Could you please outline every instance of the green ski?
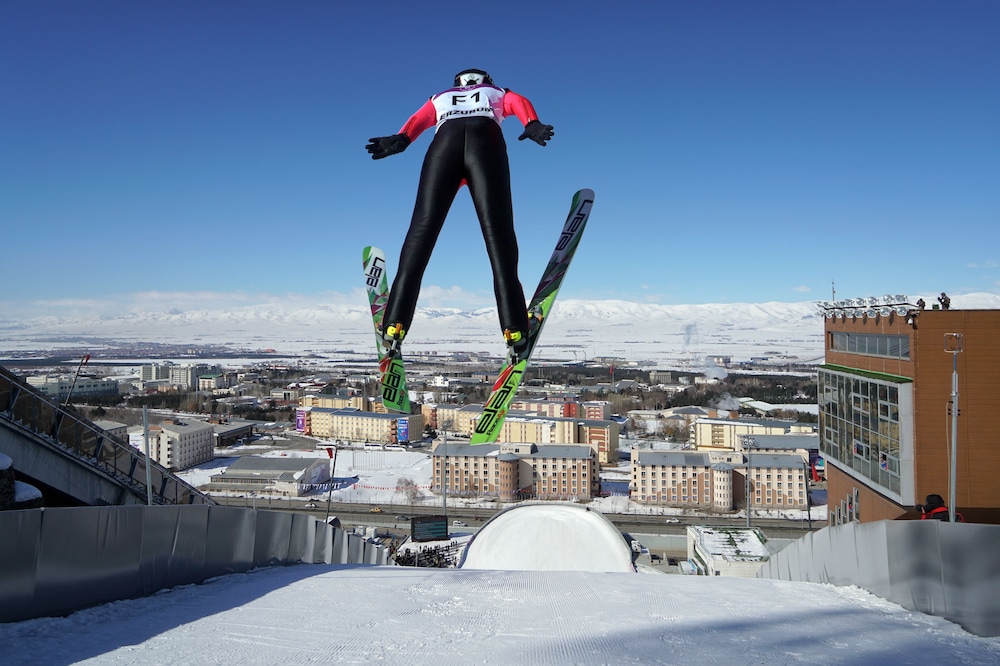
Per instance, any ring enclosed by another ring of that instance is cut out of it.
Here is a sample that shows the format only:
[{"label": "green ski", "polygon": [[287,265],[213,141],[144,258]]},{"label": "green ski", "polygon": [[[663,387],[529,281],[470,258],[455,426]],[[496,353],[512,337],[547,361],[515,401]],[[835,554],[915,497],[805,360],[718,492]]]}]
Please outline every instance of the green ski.
[{"label": "green ski", "polygon": [[380,248],[369,246],[363,249],[363,259],[366,287],[375,331],[381,379],[383,403],[387,410],[409,414],[410,406],[402,357],[400,353],[386,348],[381,335],[381,325],[389,294],[385,254]]},{"label": "green ski", "polygon": [[514,399],[542,328],[551,309],[564,277],[574,255],[589,217],[594,198],[594,191],[584,188],[574,195],[570,211],[555,248],[536,290],[528,306],[530,321],[527,350],[518,358],[509,355],[493,387],[482,414],[476,424],[470,439],[470,444],[492,443],[498,438],[510,406]]}]

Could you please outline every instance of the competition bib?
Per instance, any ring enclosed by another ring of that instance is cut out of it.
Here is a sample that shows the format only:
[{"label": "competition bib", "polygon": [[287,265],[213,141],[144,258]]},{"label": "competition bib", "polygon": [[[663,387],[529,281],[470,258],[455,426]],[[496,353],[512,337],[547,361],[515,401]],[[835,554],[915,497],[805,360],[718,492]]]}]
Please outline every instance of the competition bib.
[{"label": "competition bib", "polygon": [[432,101],[435,107],[438,128],[446,121],[454,118],[479,116],[493,118],[498,124],[503,120],[502,102],[504,91],[495,87],[484,85],[450,89],[435,96]]}]

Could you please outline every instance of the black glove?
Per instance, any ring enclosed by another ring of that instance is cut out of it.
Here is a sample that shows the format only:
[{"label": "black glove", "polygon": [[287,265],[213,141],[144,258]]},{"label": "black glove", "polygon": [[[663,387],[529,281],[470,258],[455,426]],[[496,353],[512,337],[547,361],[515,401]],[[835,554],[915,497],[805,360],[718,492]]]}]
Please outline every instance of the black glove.
[{"label": "black glove", "polygon": [[399,134],[387,137],[377,137],[369,139],[370,143],[365,147],[372,156],[372,159],[380,159],[395,154],[403,152],[411,142],[408,136],[404,134]]},{"label": "black glove", "polygon": [[542,146],[545,146],[547,141],[551,139],[554,133],[552,125],[545,125],[537,120],[533,120],[526,125],[523,132],[518,138],[518,140],[530,139]]}]

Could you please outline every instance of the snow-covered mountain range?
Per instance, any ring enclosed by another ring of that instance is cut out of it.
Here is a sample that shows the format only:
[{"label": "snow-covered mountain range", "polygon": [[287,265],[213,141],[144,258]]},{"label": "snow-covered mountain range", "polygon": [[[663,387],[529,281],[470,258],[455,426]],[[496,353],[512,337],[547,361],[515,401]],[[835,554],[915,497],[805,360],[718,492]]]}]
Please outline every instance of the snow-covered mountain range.
[{"label": "snow-covered mountain range", "polygon": [[[823,355],[823,322],[816,302],[662,305],[620,301],[566,300],[557,302],[544,331],[538,353],[547,358],[566,360],[591,360],[597,357],[611,357],[663,367],[702,367],[708,357],[725,356],[737,362],[763,357],[815,363]],[[131,313],[113,317],[46,317],[16,321],[0,320],[0,358],[29,350],[47,350],[144,342],[165,344],[224,345],[243,350],[274,349],[280,355],[311,354],[321,358],[372,352],[372,328],[368,307],[343,305],[285,306],[277,302],[229,309]],[[407,353],[489,352],[500,356],[504,349],[494,308],[470,310],[440,308],[419,310],[406,344]],[[953,309],[1000,309],[1000,295],[981,293],[953,297]]]}]

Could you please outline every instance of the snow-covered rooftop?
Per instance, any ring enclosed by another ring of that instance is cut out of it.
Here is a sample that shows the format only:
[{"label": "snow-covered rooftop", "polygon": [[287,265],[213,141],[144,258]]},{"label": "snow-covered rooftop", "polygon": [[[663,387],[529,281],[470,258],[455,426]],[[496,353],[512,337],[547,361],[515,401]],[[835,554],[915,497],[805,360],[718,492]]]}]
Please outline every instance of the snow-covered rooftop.
[{"label": "snow-covered rooftop", "polygon": [[706,552],[730,561],[746,561],[767,560],[770,555],[759,532],[755,530],[741,528],[691,526],[687,529],[693,533],[695,538]]}]

